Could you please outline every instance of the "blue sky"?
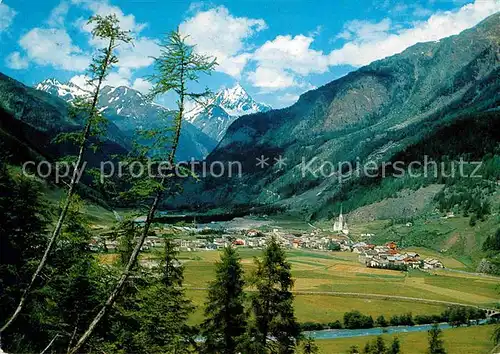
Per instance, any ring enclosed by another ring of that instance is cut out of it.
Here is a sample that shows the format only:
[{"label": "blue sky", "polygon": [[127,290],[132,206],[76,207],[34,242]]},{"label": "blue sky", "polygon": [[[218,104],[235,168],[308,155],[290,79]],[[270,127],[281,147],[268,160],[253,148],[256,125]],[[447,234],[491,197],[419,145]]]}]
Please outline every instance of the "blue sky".
[{"label": "blue sky", "polygon": [[[135,47],[120,47],[118,53],[120,61],[108,79],[110,86],[126,85],[146,92],[150,84],[143,78],[153,70],[151,56],[158,55],[158,43],[165,34],[178,26],[183,34],[189,34],[189,40],[197,44],[197,51],[216,56],[220,64],[213,76],[201,78],[200,86],[207,86],[214,90],[240,82],[255,99],[279,107],[290,105],[305,91],[322,85],[372,61],[397,53],[418,42],[435,40],[458,33],[476,24],[486,17],[500,10],[500,0],[434,0],[412,1],[388,0],[335,0],[312,1],[290,0],[246,0],[193,2],[164,0],[0,0],[0,71],[30,86],[49,77],[81,83],[90,56],[99,45],[91,40],[85,19],[94,14],[116,13],[124,28],[134,32]],[[168,106],[173,105],[170,96],[160,101]]]}]

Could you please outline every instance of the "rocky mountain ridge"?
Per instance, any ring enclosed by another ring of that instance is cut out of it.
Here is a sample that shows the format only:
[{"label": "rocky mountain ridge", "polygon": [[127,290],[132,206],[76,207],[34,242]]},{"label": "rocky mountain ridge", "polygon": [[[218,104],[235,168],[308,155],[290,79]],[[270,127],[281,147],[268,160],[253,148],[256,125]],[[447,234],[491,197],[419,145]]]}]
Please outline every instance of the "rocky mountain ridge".
[{"label": "rocky mountain ridge", "polygon": [[[218,146],[207,158],[207,163],[215,161],[229,162],[240,161],[243,166],[243,175],[238,178],[208,178],[200,183],[185,183],[186,193],[178,198],[175,207],[195,205],[209,208],[229,206],[269,206],[287,209],[305,215],[326,215],[336,203],[346,198],[346,184],[339,183],[337,178],[302,172],[303,162],[313,162],[309,167],[313,172],[321,171],[325,164],[336,166],[340,162],[357,162],[362,164],[372,160],[378,164],[399,156],[410,146],[422,142],[442,127],[466,116],[498,111],[500,104],[500,53],[500,13],[489,17],[475,27],[436,42],[419,43],[396,55],[374,62],[324,86],[301,95],[297,103],[287,108],[241,117],[232,124]],[[285,159],[286,166],[279,166],[273,162],[280,157]],[[357,189],[357,180],[348,181],[349,188]],[[257,165],[261,156],[267,157],[266,164]]]},{"label": "rocky mountain ridge", "polygon": [[272,109],[269,105],[256,102],[238,82],[234,87],[222,89],[215,94],[214,98],[203,104],[196,104],[186,115],[186,119],[215,140],[220,141],[223,137],[227,129],[238,117],[251,114],[266,112]]},{"label": "rocky mountain ridge", "polygon": [[[124,86],[116,87],[106,86],[102,88],[99,98],[99,105],[101,113],[117,126],[126,135],[133,138],[137,129],[151,129],[168,127],[171,123],[173,112],[162,106],[148,100],[146,96],[134,89]],[[182,160],[189,160],[193,158],[197,160],[204,158],[215,147],[216,142],[189,122],[186,121],[181,136],[178,158]],[[59,97],[70,103],[77,97],[88,97],[89,92],[72,83],[62,83],[54,79],[47,79],[36,85],[36,89],[50,93]]]}]

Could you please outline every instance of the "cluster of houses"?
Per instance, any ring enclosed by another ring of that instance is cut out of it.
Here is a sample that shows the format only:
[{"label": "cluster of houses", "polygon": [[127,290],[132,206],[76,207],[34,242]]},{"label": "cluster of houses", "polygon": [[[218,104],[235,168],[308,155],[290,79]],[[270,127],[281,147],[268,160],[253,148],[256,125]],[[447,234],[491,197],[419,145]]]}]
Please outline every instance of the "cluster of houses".
[{"label": "cluster of houses", "polygon": [[232,237],[223,237],[214,239],[213,243],[216,249],[224,247],[230,243],[235,246],[238,246],[254,248],[263,248],[271,236],[274,236],[282,247],[290,249],[297,249],[328,250],[332,242],[332,238],[327,236],[322,235],[317,231],[313,231],[309,233],[304,233],[300,235],[285,233],[277,229],[272,230],[272,232],[265,233],[251,229],[244,232],[236,238]]},{"label": "cluster of houses", "polygon": [[[238,247],[263,248],[271,236],[274,236],[282,247],[290,249],[305,249],[329,251],[341,251],[357,253],[359,261],[368,267],[394,269],[426,269],[445,268],[439,260],[430,258],[422,259],[418,253],[400,251],[395,242],[389,242],[384,245],[376,245],[363,242],[354,243],[348,235],[349,231],[346,221],[341,212],[333,226],[333,234],[320,229],[315,229],[309,232],[298,234],[292,234],[286,233],[279,229],[274,229],[268,232],[264,232],[254,229],[247,230],[239,229],[220,231],[222,230],[200,229],[188,227],[174,227],[167,230],[160,226],[153,226],[152,233],[156,235],[161,235],[168,231],[174,237],[173,241],[177,244],[180,251],[217,250],[230,245]],[[118,240],[102,237],[91,241],[90,248],[95,251],[115,251],[118,247]],[[164,238],[152,235],[147,238],[142,248],[143,250],[164,246]],[[374,234],[362,234],[363,237],[370,238]],[[190,237],[184,237],[186,233],[190,233]]]},{"label": "cluster of houses", "polygon": [[424,269],[428,269],[445,268],[439,260],[430,258],[422,259],[418,253],[412,252],[403,252],[399,251],[395,242],[389,242],[384,245],[379,245],[379,246],[363,242],[352,245],[353,252],[358,253],[359,262],[363,263],[368,267],[377,268],[400,269],[406,269],[410,268],[415,269],[419,268]]}]

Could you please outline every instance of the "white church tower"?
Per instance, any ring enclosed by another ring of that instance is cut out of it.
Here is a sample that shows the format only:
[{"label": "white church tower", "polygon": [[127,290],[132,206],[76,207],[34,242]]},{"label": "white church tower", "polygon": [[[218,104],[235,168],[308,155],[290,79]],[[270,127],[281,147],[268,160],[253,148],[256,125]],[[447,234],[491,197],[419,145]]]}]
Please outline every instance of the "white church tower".
[{"label": "white church tower", "polygon": [[341,232],[346,235],[349,233],[347,223],[344,219],[342,212],[342,205],[341,205],[339,217],[337,219],[334,223],[333,227],[333,231],[336,232]]}]

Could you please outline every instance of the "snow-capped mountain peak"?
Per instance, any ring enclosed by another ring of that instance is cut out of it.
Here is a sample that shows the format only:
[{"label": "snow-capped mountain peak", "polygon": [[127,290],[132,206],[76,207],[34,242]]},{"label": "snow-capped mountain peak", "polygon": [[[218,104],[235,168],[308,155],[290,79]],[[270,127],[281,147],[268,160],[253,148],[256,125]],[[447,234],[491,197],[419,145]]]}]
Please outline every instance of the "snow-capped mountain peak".
[{"label": "snow-capped mountain peak", "polygon": [[215,94],[215,97],[204,105],[198,104],[196,105],[186,113],[186,120],[193,124],[211,137],[220,142],[227,129],[239,116],[261,112],[269,111],[271,107],[265,104],[259,103],[255,101],[239,83],[233,87],[222,89]]},{"label": "snow-capped mountain peak", "polygon": [[[234,86],[218,91],[213,98],[204,105],[197,104],[186,112],[185,119],[211,138],[217,141],[221,140],[227,129],[239,116],[268,111],[272,107],[255,101],[239,83]],[[123,131],[137,129],[147,128],[153,125],[165,124],[163,116],[169,111],[165,107],[152,103],[142,94],[138,91],[126,86],[111,87],[106,86],[101,89],[98,103],[100,112],[110,119]],[[62,83],[55,79],[47,79],[34,86],[39,90],[47,92],[57,96],[71,103],[76,97],[88,97],[91,93],[70,82]]]},{"label": "snow-capped mountain peak", "polygon": [[56,79],[50,78],[38,83],[35,87],[36,89],[47,92],[54,95],[58,96],[66,101],[70,102],[79,97],[88,97],[91,93],[88,91],[83,89],[72,82],[62,83]]},{"label": "snow-capped mountain peak", "polygon": [[272,108],[267,105],[256,102],[238,82],[234,87],[220,90],[216,95],[213,103],[223,108],[230,116],[238,116],[260,112],[268,111]]}]

